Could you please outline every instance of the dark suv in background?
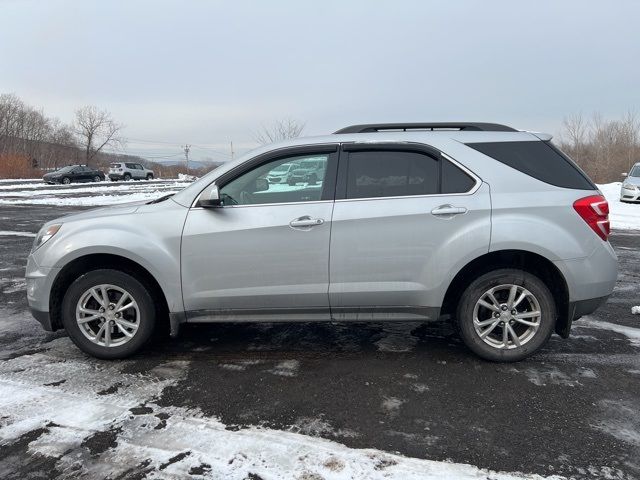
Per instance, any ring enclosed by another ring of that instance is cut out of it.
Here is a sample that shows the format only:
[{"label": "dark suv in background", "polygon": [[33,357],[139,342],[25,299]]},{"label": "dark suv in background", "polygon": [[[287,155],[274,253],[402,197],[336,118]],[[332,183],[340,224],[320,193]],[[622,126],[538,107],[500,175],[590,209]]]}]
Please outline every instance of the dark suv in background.
[{"label": "dark suv in background", "polygon": [[69,184],[73,182],[97,182],[104,181],[105,177],[104,173],[100,171],[87,166],[79,165],[73,165],[67,166],[55,171],[46,174],[42,177],[45,183],[54,184],[58,183],[65,184]]}]

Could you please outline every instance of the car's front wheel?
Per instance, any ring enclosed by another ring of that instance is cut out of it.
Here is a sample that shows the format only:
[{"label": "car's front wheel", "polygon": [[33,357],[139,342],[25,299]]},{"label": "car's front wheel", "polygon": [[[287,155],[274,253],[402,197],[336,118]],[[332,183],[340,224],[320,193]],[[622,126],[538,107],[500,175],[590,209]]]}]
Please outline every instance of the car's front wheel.
[{"label": "car's front wheel", "polygon": [[554,329],[556,320],[556,308],[554,299],[546,285],[535,275],[521,270],[509,269],[499,269],[480,276],[469,285],[462,295],[457,311],[457,322],[458,330],[464,342],[474,353],[487,360],[509,362],[522,360],[540,349],[548,340]]},{"label": "car's front wheel", "polygon": [[96,175],[95,177],[94,175],[93,181],[96,182],[101,182],[102,180],[100,176]]},{"label": "car's front wheel", "polygon": [[84,352],[101,359],[116,359],[128,357],[141,349],[151,336],[155,328],[156,312],[151,295],[147,287],[130,274],[118,270],[108,269],[98,269],[89,272],[76,279],[68,289],[64,297],[62,307],[62,316],[63,324],[70,338]]},{"label": "car's front wheel", "polygon": [[61,183],[67,185],[71,183],[71,179],[68,177],[63,177],[61,181]]}]

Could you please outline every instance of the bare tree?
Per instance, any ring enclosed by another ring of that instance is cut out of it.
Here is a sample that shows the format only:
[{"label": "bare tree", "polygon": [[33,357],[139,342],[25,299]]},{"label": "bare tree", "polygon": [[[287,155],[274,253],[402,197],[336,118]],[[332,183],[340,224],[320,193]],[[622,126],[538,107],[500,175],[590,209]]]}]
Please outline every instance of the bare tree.
[{"label": "bare tree", "polygon": [[79,109],[75,112],[76,117],[74,125],[74,129],[85,152],[86,163],[89,164],[104,147],[120,147],[125,141],[118,135],[124,126],[116,122],[108,111],[104,110],[100,110],[94,106],[86,106]]},{"label": "bare tree", "polygon": [[573,155],[576,161],[581,162],[583,154],[582,150],[585,143],[588,131],[588,126],[581,113],[577,113],[564,117],[562,124],[563,129],[566,136]]},{"label": "bare tree", "polygon": [[271,126],[264,126],[254,134],[254,139],[259,143],[263,145],[283,140],[299,137],[305,127],[305,123],[289,118],[274,121]]},{"label": "bare tree", "polygon": [[640,122],[635,111],[629,110],[621,121],[621,132],[624,139],[625,147],[625,151],[627,159],[627,171],[630,171],[632,165],[638,160],[636,157],[636,148],[639,140]]}]

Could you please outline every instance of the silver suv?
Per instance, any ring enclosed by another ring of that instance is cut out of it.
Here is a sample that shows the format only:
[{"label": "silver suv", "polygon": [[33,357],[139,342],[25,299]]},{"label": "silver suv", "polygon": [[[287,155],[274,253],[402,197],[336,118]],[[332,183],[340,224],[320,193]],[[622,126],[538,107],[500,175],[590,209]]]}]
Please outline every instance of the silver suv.
[{"label": "silver suv", "polygon": [[[392,321],[444,319],[453,322],[465,344],[480,357],[496,361],[519,361],[541,348],[553,332],[568,338],[573,321],[595,310],[612,293],[617,275],[617,259],[607,239],[609,233],[608,204],[596,187],[576,165],[549,142],[551,136],[520,131],[501,125],[476,123],[362,125],[345,128],[332,135],[292,140],[257,150],[206,175],[177,194],[146,203],[129,204],[85,212],[46,223],[36,237],[27,265],[27,296],[34,316],[48,330],[64,329],[83,351],[100,358],[123,358],[139,350],[167,318],[174,337],[182,323],[242,321]],[[280,165],[305,161],[323,162],[323,177],[312,183],[271,185],[266,177]]]},{"label": "silver suv", "polygon": [[122,180],[126,181],[133,180],[151,180],[154,178],[154,174],[153,170],[148,169],[141,164],[129,162],[124,162],[120,163],[111,163],[108,175],[112,181]]}]

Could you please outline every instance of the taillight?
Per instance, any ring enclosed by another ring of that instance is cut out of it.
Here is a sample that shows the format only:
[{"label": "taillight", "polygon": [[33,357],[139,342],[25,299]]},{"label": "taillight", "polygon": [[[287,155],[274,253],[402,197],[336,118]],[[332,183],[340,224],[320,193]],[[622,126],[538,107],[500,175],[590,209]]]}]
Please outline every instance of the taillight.
[{"label": "taillight", "polygon": [[602,195],[595,195],[582,198],[574,202],[573,207],[580,216],[600,238],[606,241],[610,233],[609,208],[607,200]]}]

